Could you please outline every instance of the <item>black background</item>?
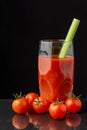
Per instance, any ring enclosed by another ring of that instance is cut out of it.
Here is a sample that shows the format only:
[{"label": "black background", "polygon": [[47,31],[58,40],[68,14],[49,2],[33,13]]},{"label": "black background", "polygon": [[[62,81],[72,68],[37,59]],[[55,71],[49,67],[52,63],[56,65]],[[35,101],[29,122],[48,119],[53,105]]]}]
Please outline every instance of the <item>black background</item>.
[{"label": "black background", "polygon": [[87,84],[87,36],[87,5],[86,0],[82,1],[76,0],[68,0],[70,1],[64,0],[30,0],[19,0],[15,1],[7,0],[9,1],[3,0],[1,0],[1,16],[0,21],[1,21],[0,52],[0,77],[1,75],[0,82],[0,98],[13,98],[12,93],[19,93],[21,90],[24,94],[30,91],[34,91],[39,92],[38,88],[37,65],[38,48],[39,40],[43,39],[54,38],[65,38],[67,32],[73,18],[75,17],[79,19],[81,21],[77,32],[74,39],[75,64],[75,72],[74,93],[77,94],[82,94],[83,97],[86,97],[87,93],[87,88],[86,90]]}]

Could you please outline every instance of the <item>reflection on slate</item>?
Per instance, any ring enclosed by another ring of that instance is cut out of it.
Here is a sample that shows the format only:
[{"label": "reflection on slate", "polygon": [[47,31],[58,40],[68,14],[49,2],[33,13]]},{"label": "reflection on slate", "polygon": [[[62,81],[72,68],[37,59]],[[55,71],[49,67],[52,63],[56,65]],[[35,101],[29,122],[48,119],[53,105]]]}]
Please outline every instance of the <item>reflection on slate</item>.
[{"label": "reflection on slate", "polygon": [[[19,115],[13,112],[11,106],[12,100],[0,100],[1,105],[0,108],[0,129],[3,130],[12,130],[16,129],[33,130],[41,130],[39,129],[48,130],[53,130],[55,129],[64,130],[68,129],[67,130],[75,129],[78,130],[76,129],[83,130],[87,130],[87,107],[85,107],[85,111],[83,110],[84,108],[80,112],[75,114],[69,113],[68,113],[64,119],[60,120],[56,120],[50,117],[48,113],[40,114],[38,114],[31,110],[26,113],[26,115]],[[87,98],[84,103],[85,106],[85,102],[87,105]]]}]

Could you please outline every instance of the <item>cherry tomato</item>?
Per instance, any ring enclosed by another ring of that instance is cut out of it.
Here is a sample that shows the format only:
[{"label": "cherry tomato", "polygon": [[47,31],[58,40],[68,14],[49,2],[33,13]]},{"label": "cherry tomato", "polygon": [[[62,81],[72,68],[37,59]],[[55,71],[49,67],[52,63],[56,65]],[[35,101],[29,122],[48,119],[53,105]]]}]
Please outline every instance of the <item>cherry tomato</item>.
[{"label": "cherry tomato", "polygon": [[80,114],[75,114],[77,113],[73,114],[75,113],[70,113],[68,114],[67,115],[65,121],[68,126],[71,127],[78,127],[81,123],[81,118]]},{"label": "cherry tomato", "polygon": [[66,107],[64,103],[62,102],[55,101],[57,102],[52,102],[49,107],[49,113],[52,118],[57,119],[61,119],[65,117],[66,113]]},{"label": "cherry tomato", "polygon": [[24,129],[29,125],[29,120],[28,116],[24,115],[15,114],[12,118],[12,125],[17,129],[21,129],[19,130]]},{"label": "cherry tomato", "polygon": [[31,92],[27,94],[26,93],[25,97],[28,101],[29,105],[29,108],[32,108],[32,104],[33,100],[39,96],[38,94],[34,92]]},{"label": "cherry tomato", "polygon": [[49,106],[49,101],[45,98],[41,96],[37,97],[33,102],[33,108],[35,112],[39,113],[43,113],[47,111]]},{"label": "cherry tomato", "polygon": [[80,111],[81,107],[82,107],[82,103],[80,99],[77,97],[71,97],[67,99],[65,105],[66,103],[66,107],[69,112],[75,113],[79,111]]},{"label": "cherry tomato", "polygon": [[14,99],[12,103],[12,107],[13,111],[19,114],[22,114],[27,112],[28,108],[28,101],[25,99],[27,98],[22,97]]}]

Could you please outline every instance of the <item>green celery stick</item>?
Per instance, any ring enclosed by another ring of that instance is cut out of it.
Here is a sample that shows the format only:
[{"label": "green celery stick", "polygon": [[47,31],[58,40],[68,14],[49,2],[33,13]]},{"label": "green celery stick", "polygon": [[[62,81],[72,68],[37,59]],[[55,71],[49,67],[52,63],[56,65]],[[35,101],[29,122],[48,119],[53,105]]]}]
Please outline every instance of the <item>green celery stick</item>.
[{"label": "green celery stick", "polygon": [[79,20],[75,18],[74,18],[72,22],[66,37],[65,39],[62,47],[60,53],[58,57],[61,58],[67,57],[66,56],[68,52],[69,47],[72,42],[78,27],[80,22],[80,20]]}]

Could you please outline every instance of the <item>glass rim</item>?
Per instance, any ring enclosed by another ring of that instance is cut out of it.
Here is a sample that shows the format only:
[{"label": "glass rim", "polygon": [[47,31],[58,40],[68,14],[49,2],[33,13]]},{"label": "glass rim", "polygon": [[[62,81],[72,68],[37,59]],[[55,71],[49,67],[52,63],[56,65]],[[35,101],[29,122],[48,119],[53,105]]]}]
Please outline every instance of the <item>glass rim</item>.
[{"label": "glass rim", "polygon": [[[55,42],[53,43],[64,42],[64,41],[67,42],[69,41],[66,41],[63,39],[43,39],[39,41],[41,42],[39,43],[46,43],[44,42],[49,43]],[[73,42],[74,41],[70,41],[69,42]]]}]

